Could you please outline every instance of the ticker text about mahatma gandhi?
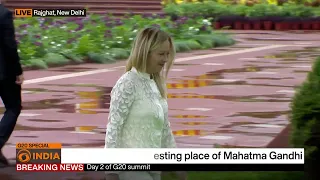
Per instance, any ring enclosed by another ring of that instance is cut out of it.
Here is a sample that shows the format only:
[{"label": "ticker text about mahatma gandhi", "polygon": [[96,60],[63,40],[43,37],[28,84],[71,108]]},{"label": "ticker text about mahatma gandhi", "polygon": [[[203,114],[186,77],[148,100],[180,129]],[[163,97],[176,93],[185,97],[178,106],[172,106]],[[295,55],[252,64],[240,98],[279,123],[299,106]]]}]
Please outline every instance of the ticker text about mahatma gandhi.
[{"label": "ticker text about mahatma gandhi", "polygon": [[154,159],[157,160],[174,160],[178,162],[185,162],[199,160],[204,161],[209,160],[207,161],[214,160],[267,160],[299,160],[303,159],[304,153],[302,152],[298,152],[294,151],[290,152],[282,153],[275,151],[270,151],[269,153],[265,153],[261,152],[262,153],[252,152],[244,152],[238,151],[238,152],[229,150],[231,151],[219,151],[215,153],[204,153],[194,152],[190,151],[189,153],[173,153],[169,152],[159,153],[154,154]]}]

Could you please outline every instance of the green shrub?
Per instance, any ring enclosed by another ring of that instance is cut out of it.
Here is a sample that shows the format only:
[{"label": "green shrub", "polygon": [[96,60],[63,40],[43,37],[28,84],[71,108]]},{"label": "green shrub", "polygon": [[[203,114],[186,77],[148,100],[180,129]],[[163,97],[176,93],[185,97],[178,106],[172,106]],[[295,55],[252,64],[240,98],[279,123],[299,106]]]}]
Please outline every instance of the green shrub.
[{"label": "green shrub", "polygon": [[163,10],[169,15],[194,17],[195,16],[212,17],[210,18],[216,19],[222,16],[227,16],[234,15],[252,17],[276,16],[281,17],[308,17],[319,16],[320,7],[310,7],[302,5],[294,4],[287,3],[282,6],[278,6],[271,4],[264,3],[256,4],[252,6],[248,6],[241,4],[233,4],[231,5],[227,4],[223,4],[213,1],[207,1],[203,3],[190,3],[172,4],[168,4]]},{"label": "green shrub", "polygon": [[310,167],[315,166],[307,163],[312,163],[316,162],[319,167],[320,161],[319,157],[320,137],[320,57],[314,62],[312,70],[308,75],[307,79],[303,82],[302,86],[298,89],[293,99],[291,106],[292,111],[290,117],[292,126],[292,130],[291,143],[294,147],[301,148],[305,148],[305,159],[306,165]]}]

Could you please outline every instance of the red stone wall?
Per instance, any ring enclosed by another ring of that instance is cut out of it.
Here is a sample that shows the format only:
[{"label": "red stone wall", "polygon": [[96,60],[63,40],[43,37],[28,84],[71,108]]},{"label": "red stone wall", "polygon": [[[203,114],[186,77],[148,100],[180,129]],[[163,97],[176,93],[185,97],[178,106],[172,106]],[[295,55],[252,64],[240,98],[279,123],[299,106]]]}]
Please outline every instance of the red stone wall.
[{"label": "red stone wall", "polygon": [[161,0],[6,0],[5,6],[13,10],[15,8],[83,8],[87,7],[90,12],[99,13],[111,13],[115,15],[122,15],[128,12],[139,13],[139,14],[146,13],[161,13],[162,9]]}]

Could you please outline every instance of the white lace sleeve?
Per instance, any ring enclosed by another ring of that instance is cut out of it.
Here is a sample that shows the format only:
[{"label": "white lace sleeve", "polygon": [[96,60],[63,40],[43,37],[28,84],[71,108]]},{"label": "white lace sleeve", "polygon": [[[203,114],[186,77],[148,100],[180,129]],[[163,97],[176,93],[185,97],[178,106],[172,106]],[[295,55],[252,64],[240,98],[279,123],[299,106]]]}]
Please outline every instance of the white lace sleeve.
[{"label": "white lace sleeve", "polygon": [[176,148],[176,143],[174,137],[174,136],[170,127],[170,121],[169,123],[168,118],[166,118],[165,121],[165,125],[163,130],[162,141],[162,148]]},{"label": "white lace sleeve", "polygon": [[119,80],[114,87],[111,93],[111,98],[109,114],[108,119],[108,123],[106,131],[105,148],[117,148],[119,144],[119,138],[121,135],[123,125],[126,120],[130,110],[132,104],[135,98],[135,91],[134,82],[131,80],[124,77],[124,78],[119,79]]}]

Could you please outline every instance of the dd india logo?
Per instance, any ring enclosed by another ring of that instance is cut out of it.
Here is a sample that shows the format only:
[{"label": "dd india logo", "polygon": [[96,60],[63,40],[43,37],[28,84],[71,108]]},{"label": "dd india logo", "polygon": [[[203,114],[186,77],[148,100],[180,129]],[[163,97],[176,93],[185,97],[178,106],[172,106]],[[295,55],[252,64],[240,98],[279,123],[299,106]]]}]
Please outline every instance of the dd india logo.
[{"label": "dd india logo", "polygon": [[61,144],[53,143],[18,143],[16,147],[16,162],[19,163],[60,163],[61,161]]},{"label": "dd india logo", "polygon": [[17,158],[20,163],[28,163],[31,159],[31,154],[29,150],[25,149],[21,149],[17,154]]},{"label": "dd india logo", "polygon": [[50,163],[60,163],[60,153],[56,152],[40,151],[35,152],[35,151],[33,148],[31,151],[26,149],[21,149],[17,154],[17,161],[20,163],[34,163],[38,162],[38,163],[42,162],[42,163],[50,161]]}]

